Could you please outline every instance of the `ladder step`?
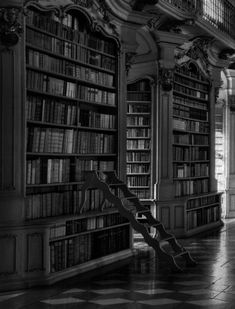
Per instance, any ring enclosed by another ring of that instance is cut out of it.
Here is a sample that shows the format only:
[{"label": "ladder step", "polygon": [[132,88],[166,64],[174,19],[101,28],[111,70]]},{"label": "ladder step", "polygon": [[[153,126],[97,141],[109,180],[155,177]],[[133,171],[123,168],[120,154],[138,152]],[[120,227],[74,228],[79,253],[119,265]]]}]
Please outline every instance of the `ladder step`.
[{"label": "ladder step", "polygon": [[151,211],[149,210],[144,210],[138,211],[137,209],[137,213],[140,214],[149,213]]},{"label": "ladder step", "polygon": [[180,251],[182,252],[175,253],[173,256],[174,258],[185,255],[185,254],[189,254],[188,253],[187,251]]},{"label": "ladder step", "polygon": [[172,239],[176,239],[175,238],[174,236],[170,236],[165,238],[160,239],[160,241],[168,241]]}]

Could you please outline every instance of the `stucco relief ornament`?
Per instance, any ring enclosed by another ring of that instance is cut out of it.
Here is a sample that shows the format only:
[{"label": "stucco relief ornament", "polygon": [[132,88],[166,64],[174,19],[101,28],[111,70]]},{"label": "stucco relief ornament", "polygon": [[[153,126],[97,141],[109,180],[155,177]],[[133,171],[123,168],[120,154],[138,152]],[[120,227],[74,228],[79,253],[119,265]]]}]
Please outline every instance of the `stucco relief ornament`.
[{"label": "stucco relief ornament", "polygon": [[22,25],[18,22],[19,15],[21,11],[21,9],[17,8],[0,8],[0,39],[2,44],[8,47],[14,46],[18,43],[20,35],[23,31]]},{"label": "stucco relief ornament", "polygon": [[162,87],[163,92],[164,91],[166,91],[168,92],[172,90],[173,86],[173,70],[169,69],[166,69],[164,68],[160,70],[160,83]]}]

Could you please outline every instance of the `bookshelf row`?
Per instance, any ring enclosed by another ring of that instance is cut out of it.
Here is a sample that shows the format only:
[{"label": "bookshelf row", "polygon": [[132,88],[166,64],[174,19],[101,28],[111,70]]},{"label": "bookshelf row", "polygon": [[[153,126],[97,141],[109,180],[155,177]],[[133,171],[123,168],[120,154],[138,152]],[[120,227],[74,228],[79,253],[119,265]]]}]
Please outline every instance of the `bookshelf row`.
[{"label": "bookshelf row", "polygon": [[[187,120],[180,118],[174,118],[173,121],[173,129],[176,130],[184,131],[188,131],[191,133],[201,133],[205,134],[209,133],[209,127],[208,123],[204,122],[195,121],[191,120]],[[175,113],[174,116],[176,116]]]},{"label": "bookshelf row", "polygon": [[204,147],[197,147],[183,146],[185,147],[179,146],[174,146],[173,149],[173,161],[205,161],[209,160],[209,149],[208,149]]},{"label": "bookshelf row", "polygon": [[200,209],[194,210],[187,212],[187,230],[191,230],[201,226],[204,225],[219,221],[220,219],[220,206],[218,205],[214,206],[206,207]]},{"label": "bookshelf row", "polygon": [[107,54],[102,54],[96,50],[90,49],[86,47],[54,37],[51,36],[45,33],[38,32],[38,30],[27,28],[26,37],[26,43],[30,44],[30,48],[38,49],[42,50],[46,53],[48,52],[56,55],[65,57],[71,60],[75,60],[79,63],[93,66],[98,67],[111,72],[114,72],[115,68],[115,59]]},{"label": "bookshelf row", "polygon": [[80,65],[71,61],[63,59],[56,58],[50,55],[48,55],[39,51],[27,48],[26,53],[26,64],[30,67],[38,68],[42,70],[46,70],[53,73],[62,74],[72,78],[109,87],[113,87],[114,83],[114,75],[106,72],[102,72],[96,69]]},{"label": "bookshelf row", "polygon": [[193,120],[198,120],[202,122],[203,121],[208,121],[208,112],[203,109],[197,109],[193,107],[190,107],[185,105],[181,105],[177,103],[174,103],[173,110],[173,115],[175,116],[192,119]]},{"label": "bookshelf row", "polygon": [[177,131],[177,134],[174,134],[173,139],[173,143],[178,144],[190,145],[195,146],[201,145],[208,146],[209,144],[209,138],[207,135],[191,134],[179,134]]},{"label": "bookshelf row", "polygon": [[150,160],[150,153],[146,152],[136,151],[137,152],[133,151],[128,151],[126,155],[126,159],[128,163],[133,163],[131,162],[135,163],[136,162],[140,163],[144,162],[142,163],[148,162],[149,164]]},{"label": "bookshelf row", "polygon": [[71,238],[58,241],[54,241],[50,243],[50,257],[51,273],[55,272],[60,271],[69,267],[75,266],[97,258],[129,248],[129,240],[130,236],[129,225],[118,227],[99,231],[99,230],[91,232],[88,234],[80,235]]},{"label": "bookshelf row", "polygon": [[132,173],[150,173],[150,167],[149,163],[131,163],[133,164],[127,163],[127,174]]},{"label": "bookshelf row", "polygon": [[50,76],[49,74],[45,74],[31,70],[27,70],[26,83],[28,89],[30,89],[53,95],[66,97],[90,102],[94,102],[100,104],[115,105],[115,93],[91,87],[81,85],[76,82],[70,82],[65,79],[58,78]]},{"label": "bookshelf row", "polygon": [[151,191],[149,187],[148,189],[147,187],[145,188],[131,188],[131,192],[137,196],[140,200],[145,200],[150,199],[151,195]]},{"label": "bookshelf row", "polygon": [[175,197],[179,197],[183,196],[194,195],[198,194],[207,193],[209,192],[209,179],[206,178],[204,179],[186,180],[174,181],[175,193]]},{"label": "bookshelf row", "polygon": [[127,120],[127,126],[150,126],[151,121],[150,120],[150,115],[140,116],[142,115],[138,116],[136,115],[134,116],[128,115]]},{"label": "bookshelf row", "polygon": [[43,15],[40,13],[31,10],[27,17],[27,24],[43,30],[61,38],[75,42],[81,44],[108,54],[115,54],[115,46],[113,42],[109,40],[106,40],[95,35],[88,31],[87,23],[85,22],[84,18],[79,18],[75,16],[70,14],[66,14],[63,18],[61,23],[60,18],[54,14],[46,15],[48,14]]},{"label": "bookshelf row", "polygon": [[143,137],[150,137],[150,128],[128,128],[127,133],[127,138],[138,137],[142,138]]},{"label": "bookshelf row", "polygon": [[76,182],[80,182],[84,181],[84,171],[95,170],[114,170],[114,161],[90,160],[84,160],[76,158],[65,158],[61,159],[55,158],[38,158],[30,160],[28,159],[26,163],[26,185],[46,184],[59,183]]},{"label": "bookshelf row", "polygon": [[207,205],[220,204],[220,194],[218,193],[219,194],[215,194],[204,196],[200,196],[196,198],[190,199],[187,202],[187,210],[190,210],[196,208],[205,207]]},{"label": "bookshelf row", "polygon": [[179,93],[186,95],[190,95],[188,96],[193,97],[204,100],[208,100],[208,94],[204,92],[198,91],[200,90],[195,90],[182,85],[175,82],[174,83],[174,92],[175,90],[178,94]]},{"label": "bookshelf row", "polygon": [[63,224],[59,224],[55,225],[50,228],[50,239],[52,240],[56,238],[72,235],[90,231],[90,230],[94,230],[99,229],[110,227],[116,225],[120,225],[126,223],[128,223],[128,220],[120,215],[119,213],[111,213],[103,215],[99,215],[92,217],[85,217],[67,221]]},{"label": "bookshelf row", "polygon": [[98,111],[88,110],[78,104],[64,100],[55,99],[51,98],[46,98],[39,96],[28,95],[26,103],[26,116],[27,120],[38,121],[43,123],[56,124],[60,124],[70,126],[81,126],[94,128],[115,129],[116,125],[116,115],[106,113],[102,113]]},{"label": "bookshelf row", "polygon": [[130,187],[146,186],[150,186],[150,175],[143,175],[129,176],[128,174],[127,179],[127,186]]},{"label": "bookshelf row", "polygon": [[34,127],[36,126],[27,128],[27,152],[38,153],[47,153],[70,154],[87,154],[91,153],[96,154],[110,154],[114,153],[114,135],[94,132],[79,131],[71,129],[54,128]]},{"label": "bookshelf row", "polygon": [[204,111],[207,110],[206,111],[208,110],[208,107],[207,102],[202,102],[195,99],[193,99],[185,97],[174,95],[173,100],[174,105],[177,104],[177,105],[181,105],[183,109],[183,106],[187,106],[189,111],[189,107],[196,109],[203,109],[205,114],[208,114]]},{"label": "bookshelf row", "polygon": [[181,75],[188,79],[195,79],[196,81],[197,82],[204,83],[208,85],[208,83],[205,79],[204,77],[198,69],[197,67],[196,69],[194,64],[190,64],[190,66],[185,65],[179,66],[177,66],[177,74],[180,75]]},{"label": "bookshelf row", "polygon": [[[206,83],[202,83],[199,81],[194,81],[185,76],[179,75],[176,73],[175,75],[174,82],[180,84],[187,86],[191,88],[193,88],[200,91],[208,93],[208,85],[204,84]],[[206,97],[208,100],[208,95]]]},{"label": "bookshelf row", "polygon": [[190,164],[173,164],[173,177],[176,178],[199,177],[204,176],[208,177],[209,175],[209,163],[192,163]]},{"label": "bookshelf row", "polygon": [[141,150],[146,149],[150,149],[150,145],[151,143],[150,139],[139,139],[135,140],[127,140],[127,150],[137,149]]},{"label": "bookshelf row", "polygon": [[143,114],[144,113],[149,114],[149,104],[151,104],[151,102],[140,102],[142,101],[138,102],[137,101],[135,102],[129,102],[127,108],[127,113],[132,114],[139,113]]},{"label": "bookshelf row", "polygon": [[[45,188],[45,192],[33,194],[28,194],[26,201],[26,218],[27,220],[47,218],[48,217],[63,216],[76,214],[80,214],[82,210],[81,207],[81,199],[82,193],[80,185],[73,185],[71,184],[64,187],[55,189],[51,192],[52,188]],[[103,193],[98,190],[92,189],[87,191],[87,196],[85,204],[83,208],[83,212],[100,211],[101,205],[103,208],[107,208],[114,207],[108,201],[104,201]]]}]

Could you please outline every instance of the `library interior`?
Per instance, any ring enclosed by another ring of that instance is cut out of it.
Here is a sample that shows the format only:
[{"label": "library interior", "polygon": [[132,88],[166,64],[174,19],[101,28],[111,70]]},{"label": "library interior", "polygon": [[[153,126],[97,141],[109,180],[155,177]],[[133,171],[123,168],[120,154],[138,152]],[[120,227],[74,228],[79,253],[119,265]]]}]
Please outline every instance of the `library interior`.
[{"label": "library interior", "polygon": [[214,308],[232,309],[235,298],[235,0],[0,0],[0,308],[14,309],[79,308],[84,309],[115,308],[122,309],[177,308],[181,309]]}]

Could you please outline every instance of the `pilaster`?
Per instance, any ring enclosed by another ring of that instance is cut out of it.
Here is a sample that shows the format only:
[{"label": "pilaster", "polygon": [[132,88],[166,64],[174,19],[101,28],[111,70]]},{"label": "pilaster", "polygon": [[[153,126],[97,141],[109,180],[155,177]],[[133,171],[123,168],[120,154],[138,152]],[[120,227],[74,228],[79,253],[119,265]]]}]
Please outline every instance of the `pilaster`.
[{"label": "pilaster", "polygon": [[24,92],[24,66],[23,62],[24,57],[23,44],[23,16],[22,1],[3,1],[0,5],[0,73],[0,165],[0,222],[4,223],[11,222],[18,222],[23,220],[24,204],[24,161],[25,139],[24,108],[24,103],[25,99]]}]

